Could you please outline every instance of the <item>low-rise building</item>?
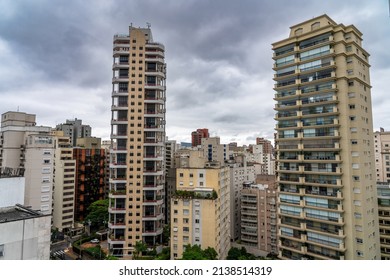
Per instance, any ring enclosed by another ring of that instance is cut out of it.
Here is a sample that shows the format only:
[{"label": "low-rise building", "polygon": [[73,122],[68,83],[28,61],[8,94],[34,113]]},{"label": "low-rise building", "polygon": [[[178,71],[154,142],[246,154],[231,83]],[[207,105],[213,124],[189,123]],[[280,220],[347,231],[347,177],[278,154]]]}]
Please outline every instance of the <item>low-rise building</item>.
[{"label": "low-rise building", "polygon": [[14,206],[4,207],[0,208],[0,260],[49,260],[50,254],[50,232],[51,216],[43,214],[37,211],[32,210],[18,204]]}]

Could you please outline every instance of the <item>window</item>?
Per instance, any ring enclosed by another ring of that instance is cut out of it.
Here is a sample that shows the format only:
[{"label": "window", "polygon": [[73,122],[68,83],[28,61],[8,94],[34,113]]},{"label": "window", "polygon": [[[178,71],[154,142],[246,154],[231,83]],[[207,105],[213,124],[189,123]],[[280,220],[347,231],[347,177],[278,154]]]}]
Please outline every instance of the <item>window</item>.
[{"label": "window", "polygon": [[314,30],[320,28],[320,22],[316,22],[311,25],[311,30]]},{"label": "window", "polygon": [[47,174],[51,173],[51,171],[50,167],[44,167],[46,168],[42,168],[42,174]]},{"label": "window", "polygon": [[297,28],[299,29],[296,29],[294,33],[295,33],[295,36],[301,35],[303,33],[303,29],[301,28]]},{"label": "window", "polygon": [[361,201],[357,200],[354,200],[353,202],[355,206],[361,206]]},{"label": "window", "polygon": [[4,244],[1,244],[0,247],[0,257],[3,257],[4,255]]}]

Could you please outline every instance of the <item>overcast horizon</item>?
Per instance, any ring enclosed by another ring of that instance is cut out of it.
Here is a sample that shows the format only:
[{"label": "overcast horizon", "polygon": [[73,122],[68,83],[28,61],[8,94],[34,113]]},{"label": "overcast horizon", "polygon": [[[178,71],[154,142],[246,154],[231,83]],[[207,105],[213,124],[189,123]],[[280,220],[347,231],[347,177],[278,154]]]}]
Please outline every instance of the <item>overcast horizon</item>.
[{"label": "overcast horizon", "polygon": [[370,55],[370,70],[374,131],[382,127],[390,132],[390,119],[387,112],[390,107],[390,99],[386,97],[387,80],[390,75],[390,56],[386,49],[390,44],[389,0],[331,0],[327,1],[287,0],[241,0],[237,1],[209,0],[133,0],[103,1],[50,0],[22,1],[2,0],[0,4],[0,113],[17,110],[36,115],[38,125],[52,126],[76,118],[91,126],[93,136],[109,140],[111,113],[112,45],[113,35],[120,33],[128,34],[128,26],[145,27],[150,22],[154,40],[165,45],[167,69],[167,97],[166,134],[170,140],[181,142],[191,142],[191,132],[199,128],[208,128],[212,136],[220,136],[222,143],[254,144],[257,136],[273,140],[275,123],[273,76],[272,44],[288,37],[291,26],[326,13],[337,23],[356,26],[363,34],[363,47]]}]

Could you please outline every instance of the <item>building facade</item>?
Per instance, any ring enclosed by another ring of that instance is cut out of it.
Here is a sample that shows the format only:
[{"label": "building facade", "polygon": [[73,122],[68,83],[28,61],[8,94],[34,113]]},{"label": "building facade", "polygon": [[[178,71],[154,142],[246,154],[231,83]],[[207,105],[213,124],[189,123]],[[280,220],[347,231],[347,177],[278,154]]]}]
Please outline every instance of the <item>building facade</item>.
[{"label": "building facade", "polygon": [[77,140],[78,138],[82,138],[91,137],[92,128],[88,125],[82,124],[82,120],[76,118],[73,120],[66,120],[66,122],[62,124],[58,124],[56,127],[57,132],[58,131],[62,131],[64,132],[64,136],[70,137],[71,141],[71,145],[76,146]]},{"label": "building facade", "polygon": [[390,182],[390,132],[385,130],[381,127],[380,131],[376,131],[374,134],[375,159],[376,177],[376,182]]},{"label": "building facade", "polygon": [[378,199],[378,212],[379,222],[380,240],[381,260],[390,260],[390,188],[389,183],[377,183]]},{"label": "building facade", "polygon": [[201,149],[203,150],[205,159],[208,161],[210,161],[220,162],[222,166],[229,158],[229,145],[223,144],[220,143],[220,138],[218,137],[212,137],[208,138],[202,138],[201,141]]},{"label": "building facade", "polygon": [[246,248],[249,253],[260,256],[266,256],[269,254],[277,255],[277,235],[276,196],[275,176],[270,175],[262,175],[255,183],[245,183],[241,192],[241,225],[240,229],[241,233],[240,238],[240,244]]},{"label": "building facade", "polygon": [[2,114],[1,119],[0,148],[0,168],[5,169],[22,170],[25,178],[25,186],[24,201],[23,205],[32,207],[33,210],[38,210],[45,214],[52,214],[52,208],[53,181],[54,151],[54,145],[53,136],[50,134],[51,128],[43,126],[36,126],[35,115],[22,112],[14,112],[10,111]]},{"label": "building facade", "polygon": [[241,193],[244,183],[254,182],[255,178],[255,170],[253,165],[247,163],[245,156],[242,156],[243,159],[241,163],[236,162],[234,163],[229,163],[228,165],[230,169],[230,226],[230,230],[231,242],[236,241],[240,239],[241,231]]},{"label": "building facade", "polygon": [[50,254],[50,234],[51,216],[42,214],[38,211],[34,211],[18,204],[14,206],[4,207],[0,207],[0,260],[49,260]]},{"label": "building facade", "polygon": [[76,181],[76,160],[73,159],[73,149],[69,137],[65,136],[61,133],[56,135],[54,139],[55,143],[55,150],[54,165],[55,169],[54,174],[54,183],[53,206],[53,226],[61,231],[71,230],[74,226],[75,218],[74,220]]},{"label": "building facade", "polygon": [[379,259],[379,230],[377,221],[377,198],[375,182],[375,169],[373,137],[369,55],[362,47],[362,33],[353,25],[338,24],[326,15],[322,15],[291,27],[289,37],[273,44],[274,71],[277,131],[276,137],[279,231],[279,258],[287,259]]},{"label": "building facade", "polygon": [[75,198],[74,217],[75,221],[83,222],[88,214],[88,207],[94,202],[105,198],[105,149],[97,148],[89,148],[91,147],[83,148],[77,147],[73,149],[73,160],[75,160],[76,166],[75,165],[76,173]]},{"label": "building facade", "polygon": [[192,147],[196,147],[200,145],[201,145],[202,138],[209,138],[209,132],[207,128],[202,128],[204,129],[197,129],[197,130],[192,132],[191,135],[191,140]]},{"label": "building facade", "polygon": [[206,163],[206,166],[191,167],[185,168],[177,168],[176,173],[177,181],[176,192],[171,199],[171,237],[170,241],[171,247],[171,259],[180,259],[187,245],[200,245],[203,250],[210,247],[215,249],[219,259],[225,259],[230,248],[230,197],[229,193],[230,183],[229,167],[223,167],[218,163]]},{"label": "building facade", "polygon": [[164,218],[163,210],[164,206],[165,169],[164,165],[165,147],[165,99],[166,79],[165,48],[162,44],[153,41],[151,28],[135,28],[130,25],[128,34],[114,36],[113,47],[112,113],[111,130],[112,149],[110,153],[110,191],[109,222],[110,234],[108,240],[111,255],[126,257],[131,256],[137,241],[141,241],[150,246],[161,246]]}]

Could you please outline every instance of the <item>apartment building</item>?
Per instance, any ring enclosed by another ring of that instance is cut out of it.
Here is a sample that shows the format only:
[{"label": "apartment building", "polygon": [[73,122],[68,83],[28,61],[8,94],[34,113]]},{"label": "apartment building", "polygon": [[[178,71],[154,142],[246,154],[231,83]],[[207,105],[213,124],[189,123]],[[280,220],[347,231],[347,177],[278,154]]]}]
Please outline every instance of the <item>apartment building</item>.
[{"label": "apartment building", "polygon": [[67,119],[65,123],[59,124],[55,127],[57,131],[62,131],[64,132],[64,136],[68,136],[71,140],[71,144],[76,147],[77,139],[80,138],[84,138],[91,137],[92,129],[89,125],[82,124],[82,120],[76,118],[74,119]]},{"label": "apartment building", "polygon": [[53,226],[61,231],[70,231],[75,225],[74,213],[75,209],[76,161],[73,158],[73,149],[69,137],[63,135],[59,130],[51,133],[55,136],[54,140],[55,144],[55,148],[54,165],[55,169],[54,174],[54,183],[53,206]]},{"label": "apartment building", "polygon": [[279,231],[279,257],[283,259],[345,259],[350,260],[379,259],[379,230],[377,220],[377,196],[375,182],[375,169],[373,136],[369,54],[362,46],[362,33],[353,25],[338,24],[327,15],[322,15],[290,27],[290,36],[273,44],[273,49],[276,110],[276,137]]},{"label": "apartment building", "polygon": [[230,231],[231,241],[236,241],[240,239],[241,219],[241,193],[244,183],[254,182],[256,176],[255,172],[255,168],[252,164],[248,164],[245,155],[237,156],[243,159],[227,163],[230,169],[230,220]]},{"label": "apartment building", "polygon": [[378,200],[378,216],[380,240],[381,260],[390,260],[390,187],[389,183],[381,183],[377,182]]},{"label": "apartment building", "polygon": [[164,220],[164,193],[165,179],[164,175],[165,137],[165,95],[166,66],[164,58],[165,49],[164,45],[153,41],[151,28],[135,28],[130,25],[128,34],[115,35],[113,41],[113,61],[111,133],[112,149],[110,153],[110,187],[109,224],[110,232],[108,240],[111,254],[120,257],[131,257],[136,242],[141,241],[150,246],[155,246],[159,249],[162,242],[162,236]]},{"label": "apartment building", "polygon": [[390,131],[385,131],[382,127],[379,131],[374,132],[374,139],[375,157],[376,179],[377,182],[390,182]]},{"label": "apartment building", "polygon": [[201,141],[201,149],[202,149],[204,153],[204,157],[209,161],[214,161],[219,162],[223,165],[229,158],[229,145],[223,144],[220,143],[220,138],[218,137],[211,137],[209,138],[202,138]]},{"label": "apartment building", "polygon": [[191,140],[192,147],[196,147],[202,144],[202,138],[209,138],[209,132],[207,128],[202,128],[204,129],[197,129],[197,130],[192,132],[191,135]]},{"label": "apartment building", "polygon": [[34,210],[38,210],[45,214],[52,214],[52,208],[53,179],[54,145],[54,140],[50,133],[51,128],[44,126],[36,126],[35,115],[22,112],[17,112],[9,111],[1,115],[0,152],[0,168],[10,168],[16,170],[24,170],[25,184],[24,205],[30,207]]},{"label": "apartment building", "polygon": [[73,148],[72,155],[76,163],[75,167],[76,171],[75,200],[74,219],[77,221],[83,222],[88,214],[88,208],[94,201],[105,199],[105,149],[93,147],[100,147],[100,141],[97,145],[93,140],[94,145],[90,146]]},{"label": "apartment building", "polygon": [[203,250],[209,247],[216,249],[219,259],[225,259],[230,248],[230,197],[229,193],[230,183],[229,167],[224,167],[218,162],[208,162],[202,165],[181,168],[177,168],[176,173],[177,180],[176,191],[171,200],[171,237],[170,241],[171,247],[171,259],[180,259],[185,249],[185,245],[200,245]]},{"label": "apartment building", "polygon": [[240,244],[245,247],[248,252],[258,256],[267,256],[268,254],[272,254],[276,255],[278,253],[277,246],[277,227],[276,204],[276,192],[275,177],[272,175],[262,175],[253,182],[249,183],[244,183],[241,192],[241,207]]}]

